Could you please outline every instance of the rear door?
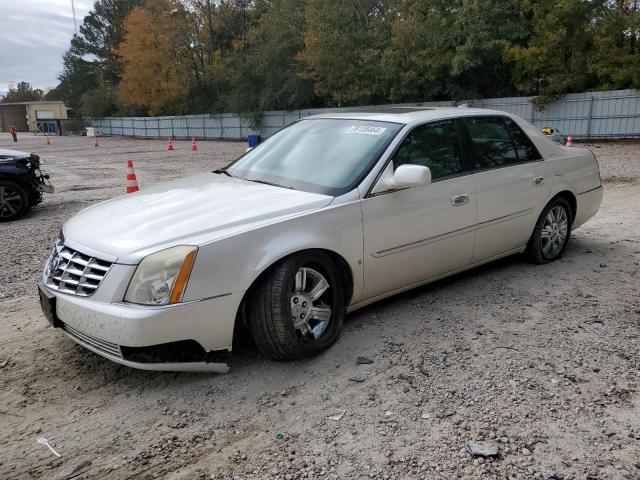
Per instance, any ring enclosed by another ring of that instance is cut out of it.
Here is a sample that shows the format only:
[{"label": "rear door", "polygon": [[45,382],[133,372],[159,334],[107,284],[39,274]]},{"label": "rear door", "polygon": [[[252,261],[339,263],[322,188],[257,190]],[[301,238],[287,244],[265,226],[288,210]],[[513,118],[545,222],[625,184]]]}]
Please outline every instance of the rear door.
[{"label": "rear door", "polygon": [[466,126],[465,139],[466,151],[475,164],[475,173],[471,176],[478,193],[477,229],[473,263],[488,259],[524,246],[528,241],[533,230],[539,211],[547,196],[545,184],[552,180],[544,178],[541,162],[542,158],[535,146],[518,125],[511,118],[499,116],[479,116],[477,117],[466,117],[462,123]]}]

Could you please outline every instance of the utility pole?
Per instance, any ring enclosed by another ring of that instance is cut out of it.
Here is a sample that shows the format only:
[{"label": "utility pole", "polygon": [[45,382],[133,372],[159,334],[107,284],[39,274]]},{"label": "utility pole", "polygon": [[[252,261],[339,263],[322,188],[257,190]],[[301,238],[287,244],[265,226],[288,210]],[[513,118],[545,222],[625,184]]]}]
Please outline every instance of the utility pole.
[{"label": "utility pole", "polygon": [[71,4],[73,16],[74,26],[75,33],[77,36],[77,25],[75,9],[74,0],[71,0]]}]

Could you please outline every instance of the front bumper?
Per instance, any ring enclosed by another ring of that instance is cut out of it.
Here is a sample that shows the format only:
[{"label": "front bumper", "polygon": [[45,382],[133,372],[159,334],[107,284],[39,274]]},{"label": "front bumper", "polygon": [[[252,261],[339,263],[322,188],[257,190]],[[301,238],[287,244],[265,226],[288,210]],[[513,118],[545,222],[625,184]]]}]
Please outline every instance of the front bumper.
[{"label": "front bumper", "polygon": [[233,331],[237,309],[242,299],[242,293],[234,293],[213,298],[162,307],[148,307],[119,303],[105,303],[54,291],[40,284],[48,294],[54,297],[54,326],[59,327],[68,336],[86,348],[110,360],[130,367],[148,370],[226,372],[229,366],[223,362],[198,361],[174,362],[141,362],[127,358],[127,352],[143,347],[161,347],[166,344],[178,344],[189,341],[196,342],[205,352],[230,351],[233,338]]}]

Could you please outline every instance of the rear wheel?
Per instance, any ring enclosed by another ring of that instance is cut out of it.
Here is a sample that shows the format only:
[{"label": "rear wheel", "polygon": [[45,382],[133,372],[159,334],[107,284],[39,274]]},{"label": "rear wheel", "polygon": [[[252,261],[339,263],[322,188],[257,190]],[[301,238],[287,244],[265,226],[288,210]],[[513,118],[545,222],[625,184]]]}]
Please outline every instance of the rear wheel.
[{"label": "rear wheel", "polygon": [[571,230],[571,226],[573,222],[571,209],[567,201],[561,197],[556,197],[544,209],[539,218],[531,238],[528,244],[526,252],[527,257],[534,263],[541,264],[552,262],[560,258],[570,238]]},{"label": "rear wheel", "polygon": [[341,275],[330,257],[324,252],[304,252],[287,258],[272,268],[253,289],[248,298],[247,309],[248,317],[247,322],[253,338],[262,354],[275,360],[283,361],[297,359],[313,355],[323,351],[332,345],[339,337],[345,315],[344,283]]},{"label": "rear wheel", "polygon": [[29,203],[27,193],[21,186],[15,183],[7,181],[0,181],[0,222],[4,222],[14,220],[25,214],[29,209]]}]

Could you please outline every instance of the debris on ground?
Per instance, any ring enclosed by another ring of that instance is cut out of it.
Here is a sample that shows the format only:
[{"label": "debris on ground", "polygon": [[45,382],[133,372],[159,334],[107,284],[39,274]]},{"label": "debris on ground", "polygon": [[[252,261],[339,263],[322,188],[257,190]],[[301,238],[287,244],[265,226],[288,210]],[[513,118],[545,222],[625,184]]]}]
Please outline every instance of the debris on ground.
[{"label": "debris on ground", "polygon": [[487,441],[471,442],[471,441],[466,443],[466,447],[468,452],[470,453],[472,457],[496,457],[499,453],[499,448],[497,443],[493,441]]},{"label": "debris on ground", "polygon": [[340,410],[337,414],[327,417],[329,419],[334,421],[338,421],[342,419],[342,418],[346,412],[346,410]]},{"label": "debris on ground", "polygon": [[360,364],[364,365],[369,364],[373,364],[374,362],[368,358],[363,356],[358,356],[356,360],[356,364]]}]

